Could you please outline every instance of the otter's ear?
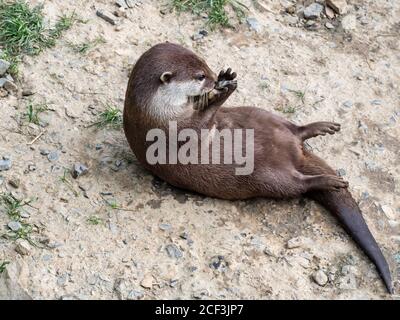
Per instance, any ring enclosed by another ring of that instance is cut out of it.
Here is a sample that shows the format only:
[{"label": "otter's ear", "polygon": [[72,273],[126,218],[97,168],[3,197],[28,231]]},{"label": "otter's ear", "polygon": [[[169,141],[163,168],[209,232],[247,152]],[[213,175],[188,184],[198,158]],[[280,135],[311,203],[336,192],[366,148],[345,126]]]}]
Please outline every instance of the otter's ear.
[{"label": "otter's ear", "polygon": [[172,77],[173,77],[173,73],[171,72],[165,72],[161,75],[160,80],[164,83],[169,83]]}]

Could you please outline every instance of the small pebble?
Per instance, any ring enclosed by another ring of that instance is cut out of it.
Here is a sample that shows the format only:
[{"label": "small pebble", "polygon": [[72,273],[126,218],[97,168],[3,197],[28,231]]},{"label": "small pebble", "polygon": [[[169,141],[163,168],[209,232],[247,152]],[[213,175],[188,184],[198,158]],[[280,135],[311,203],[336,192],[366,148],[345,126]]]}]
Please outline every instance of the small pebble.
[{"label": "small pebble", "polygon": [[8,61],[1,59],[0,60],[0,76],[4,75],[7,71],[10,66],[10,63]]},{"label": "small pebble", "polygon": [[172,227],[170,224],[167,223],[163,223],[159,225],[159,228],[164,231],[170,230]]},{"label": "small pebble", "polygon": [[140,283],[141,286],[147,289],[151,289],[153,285],[153,281],[154,279],[152,275],[148,274],[144,276],[144,277]]},{"label": "small pebble", "polygon": [[380,100],[374,100],[370,101],[370,104],[373,105],[381,105],[382,103],[382,101]]},{"label": "small pebble", "polygon": [[324,7],[321,4],[317,3],[312,3],[312,4],[306,7],[303,13],[305,19],[315,19],[319,18],[321,13],[322,13]]},{"label": "small pebble", "polygon": [[97,10],[96,13],[97,17],[98,16],[109,23],[113,25],[116,25],[117,21],[115,16],[111,13],[106,11],[101,10]]},{"label": "small pebble", "polygon": [[349,100],[344,102],[343,101],[342,105],[347,108],[351,108],[353,106],[353,102]]},{"label": "small pebble", "polygon": [[21,229],[22,227],[21,223],[17,221],[12,221],[8,223],[8,227],[13,231],[15,232]]},{"label": "small pebble", "polygon": [[15,251],[21,254],[22,255],[30,255],[32,250],[31,246],[28,241],[27,241],[23,239],[18,239],[16,242],[16,244]]},{"label": "small pebble", "polygon": [[250,30],[255,31],[255,32],[260,33],[262,30],[262,26],[257,19],[253,17],[250,17],[246,19],[247,25],[249,26]]},{"label": "small pebble", "polygon": [[142,291],[138,290],[132,290],[128,293],[127,300],[138,300],[144,297],[144,293]]},{"label": "small pebble", "polygon": [[4,159],[0,159],[0,171],[6,171],[11,169],[12,163],[10,159],[6,159],[2,158]]},{"label": "small pebble", "polygon": [[325,25],[326,28],[329,29],[334,29],[334,25],[329,22],[326,22]]},{"label": "small pebble", "polygon": [[183,253],[181,251],[178,247],[178,246],[174,244],[170,244],[166,246],[165,249],[170,257],[172,258],[179,259],[183,257]]},{"label": "small pebble", "polygon": [[8,182],[10,185],[11,186],[14,188],[18,189],[20,186],[20,179],[16,177],[12,177]]},{"label": "small pebble", "polygon": [[314,273],[313,273],[312,277],[315,282],[319,285],[321,286],[325,286],[326,285],[328,281],[328,277],[324,271],[320,269]]},{"label": "small pebble", "polygon": [[57,151],[51,151],[47,156],[48,160],[52,162],[57,161],[59,158],[59,152]]},{"label": "small pebble", "polygon": [[345,169],[341,168],[337,170],[337,174],[341,177],[345,176],[346,174],[346,173]]},{"label": "small pebble", "polygon": [[74,179],[76,179],[80,176],[87,174],[88,170],[88,168],[83,164],[77,163],[79,164],[74,164],[71,174]]}]

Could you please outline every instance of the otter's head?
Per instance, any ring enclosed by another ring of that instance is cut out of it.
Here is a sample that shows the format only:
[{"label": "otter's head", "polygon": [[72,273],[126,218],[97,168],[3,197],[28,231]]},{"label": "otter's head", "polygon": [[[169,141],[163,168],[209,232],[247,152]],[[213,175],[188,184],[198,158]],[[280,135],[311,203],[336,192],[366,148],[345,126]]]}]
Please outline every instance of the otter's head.
[{"label": "otter's head", "polygon": [[135,75],[133,80],[137,84],[135,92],[141,95],[145,89],[153,97],[146,104],[146,113],[155,118],[162,120],[171,120],[178,117],[193,108],[192,103],[195,97],[204,95],[214,89],[217,79],[216,74],[211,70],[203,59],[199,57],[191,51],[179,45],[168,43],[163,43],[155,46],[148,50],[138,61],[133,71]]}]

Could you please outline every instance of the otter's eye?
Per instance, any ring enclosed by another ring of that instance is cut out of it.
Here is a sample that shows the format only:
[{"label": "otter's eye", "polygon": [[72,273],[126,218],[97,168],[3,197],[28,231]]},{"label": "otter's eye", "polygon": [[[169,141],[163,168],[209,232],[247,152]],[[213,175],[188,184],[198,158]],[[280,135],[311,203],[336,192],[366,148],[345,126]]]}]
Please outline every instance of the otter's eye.
[{"label": "otter's eye", "polygon": [[207,77],[203,74],[196,76],[196,79],[200,81],[204,80],[204,79]]}]

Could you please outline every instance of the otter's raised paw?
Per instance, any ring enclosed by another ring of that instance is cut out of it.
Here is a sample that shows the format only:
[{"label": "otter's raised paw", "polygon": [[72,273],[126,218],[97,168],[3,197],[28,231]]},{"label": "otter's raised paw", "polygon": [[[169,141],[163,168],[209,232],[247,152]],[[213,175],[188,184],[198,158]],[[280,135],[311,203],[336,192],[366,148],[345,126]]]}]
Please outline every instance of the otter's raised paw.
[{"label": "otter's raised paw", "polygon": [[235,79],[237,75],[236,72],[232,72],[232,69],[230,68],[229,67],[226,71],[222,70],[220,72],[218,76],[218,82],[225,81],[227,81]]}]

